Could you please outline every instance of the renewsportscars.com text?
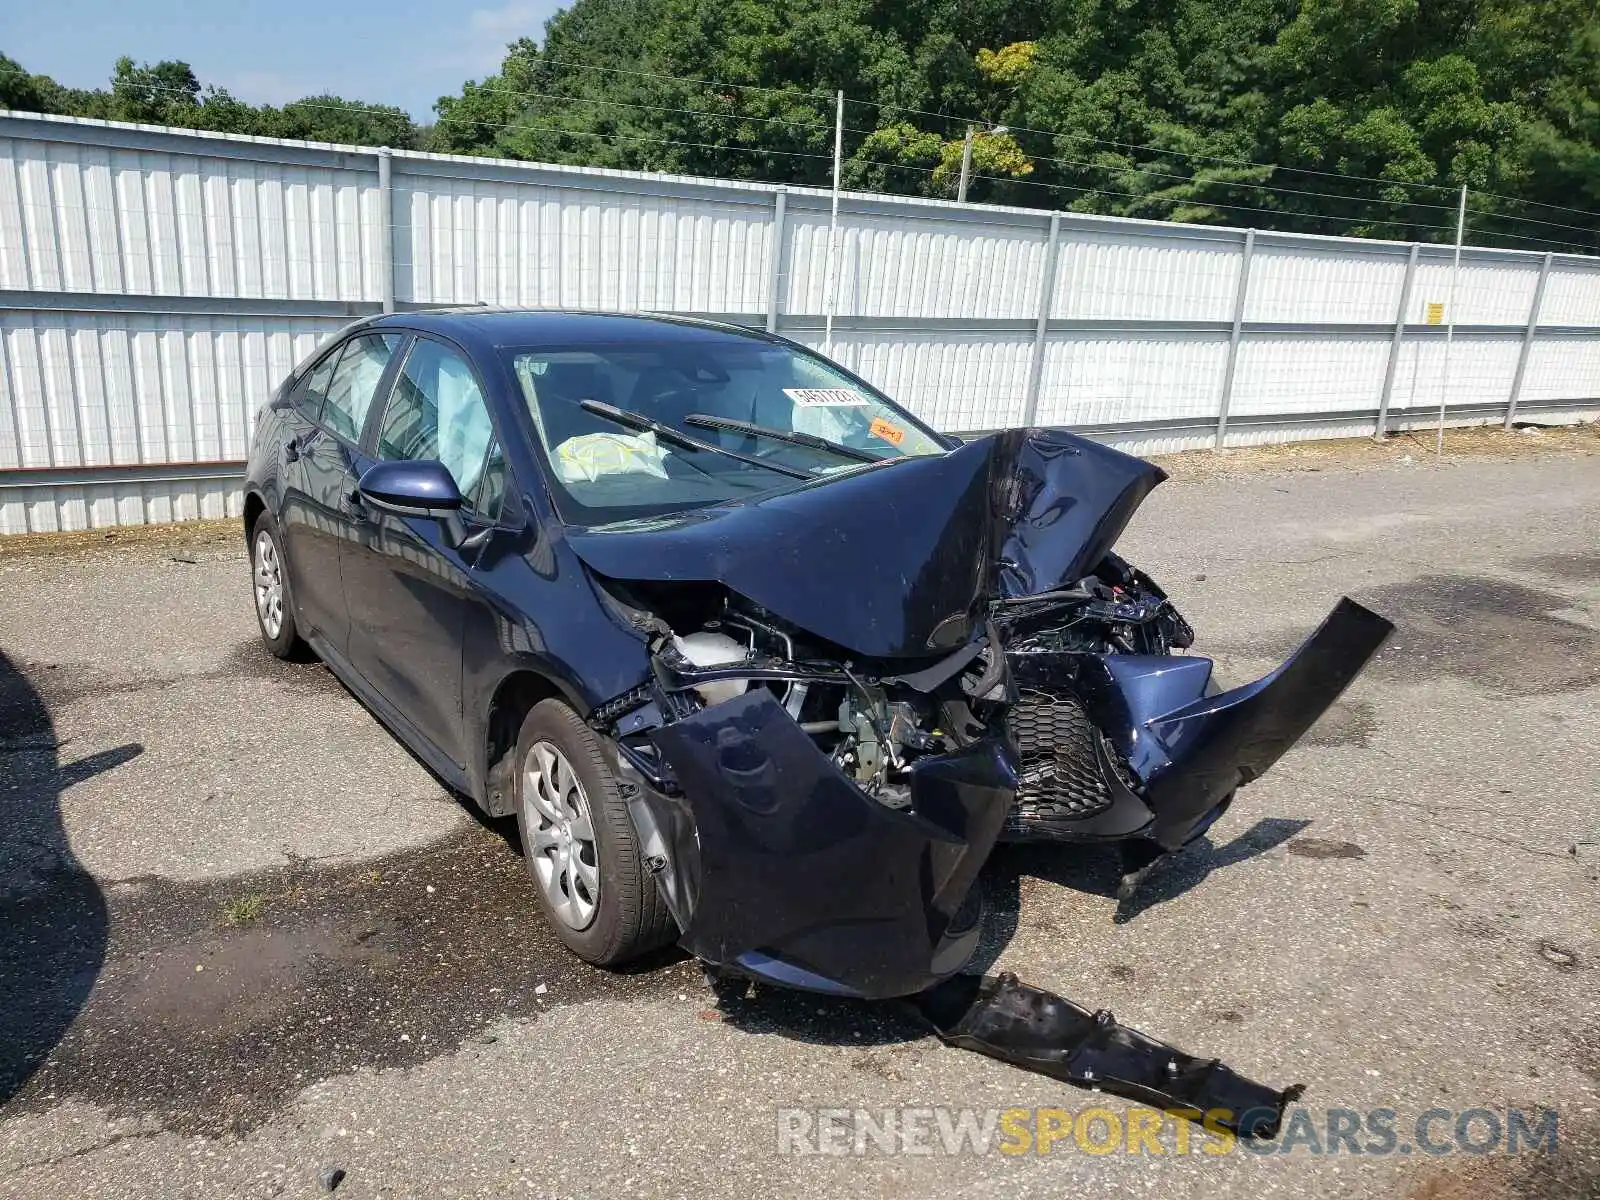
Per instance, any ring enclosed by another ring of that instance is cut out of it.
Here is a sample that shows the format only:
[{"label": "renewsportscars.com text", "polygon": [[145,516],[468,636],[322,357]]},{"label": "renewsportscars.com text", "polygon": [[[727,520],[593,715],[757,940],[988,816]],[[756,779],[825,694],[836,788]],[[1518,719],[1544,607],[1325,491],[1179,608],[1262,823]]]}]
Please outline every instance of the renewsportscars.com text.
[{"label": "renewsportscars.com text", "polygon": [[1224,1111],[1164,1110],[1139,1106],[1118,1110],[1098,1105],[1075,1110],[1054,1107],[989,1109],[938,1107],[862,1108],[781,1108],[776,1111],[776,1150],[781,1155],[1037,1155],[1057,1153],[1155,1155],[1334,1155],[1357,1156],[1552,1153],[1558,1145],[1559,1117],[1554,1109],[1432,1108],[1408,1115],[1391,1108],[1370,1109],[1290,1107],[1277,1138],[1269,1140],[1240,1139],[1227,1128],[1233,1114]]}]

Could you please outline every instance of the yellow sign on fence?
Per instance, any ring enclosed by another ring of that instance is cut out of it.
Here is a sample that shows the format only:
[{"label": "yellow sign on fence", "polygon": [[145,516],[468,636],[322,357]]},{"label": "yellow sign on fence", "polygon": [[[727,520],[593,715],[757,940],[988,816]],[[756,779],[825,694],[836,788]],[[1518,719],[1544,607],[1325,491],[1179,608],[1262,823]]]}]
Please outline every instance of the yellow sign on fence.
[{"label": "yellow sign on fence", "polygon": [[1426,315],[1425,320],[1427,325],[1439,325],[1443,323],[1445,306],[1443,302],[1427,302],[1426,307]]}]

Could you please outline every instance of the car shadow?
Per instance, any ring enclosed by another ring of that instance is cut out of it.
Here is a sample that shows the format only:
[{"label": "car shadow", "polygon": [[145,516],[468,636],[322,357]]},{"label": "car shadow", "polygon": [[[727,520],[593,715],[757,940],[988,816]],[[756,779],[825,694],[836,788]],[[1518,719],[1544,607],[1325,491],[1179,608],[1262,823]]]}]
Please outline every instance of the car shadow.
[{"label": "car shadow", "polygon": [[[1116,898],[1121,879],[1118,846],[1024,843],[998,846],[983,875],[989,926],[984,944],[997,956],[1015,933],[1020,915],[1022,878],[1032,877],[1094,895]],[[1220,847],[1206,835],[1175,853],[1160,858],[1147,876],[1126,898],[1120,898],[1112,920],[1114,924],[1128,924],[1150,909],[1186,894],[1217,870],[1241,863],[1283,845],[1310,825],[1308,820],[1265,817]]]},{"label": "car shadow", "polygon": [[[757,986],[746,996],[723,1000],[718,1014],[723,1022],[746,1032],[776,1035],[807,1043],[866,1047],[907,1042],[926,1036],[928,1028],[907,1005],[854,1001]],[[1117,846],[1033,843],[998,846],[980,878],[986,906],[984,938],[966,973],[988,973],[1016,933],[1020,923],[1022,880],[1028,876],[1097,896],[1116,897],[1121,877]],[[1156,906],[1181,897],[1217,870],[1244,862],[1289,841],[1311,823],[1300,819],[1264,818],[1220,847],[1205,837],[1161,861],[1128,898],[1120,900],[1112,921],[1126,924]],[[1092,979],[1074,987],[1083,994],[1069,997],[1095,1008]],[[1032,981],[1047,988],[1052,981]]]},{"label": "car shadow", "polygon": [[133,743],[64,763],[51,714],[37,689],[8,657],[0,652],[0,1015],[0,1106],[10,1099],[40,1067],[86,1002],[105,959],[109,929],[107,903],[99,885],[72,854],[60,814],[61,791],[138,756],[144,747]]}]

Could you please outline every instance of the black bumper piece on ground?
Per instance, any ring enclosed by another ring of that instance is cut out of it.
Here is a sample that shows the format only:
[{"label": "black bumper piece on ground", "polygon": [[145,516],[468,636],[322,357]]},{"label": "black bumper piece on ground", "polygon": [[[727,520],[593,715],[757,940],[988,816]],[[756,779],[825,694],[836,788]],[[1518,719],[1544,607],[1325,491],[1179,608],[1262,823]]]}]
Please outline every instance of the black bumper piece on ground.
[{"label": "black bumper piece on ground", "polygon": [[1216,1060],[1196,1058],[1117,1022],[1109,1011],[1089,1012],[1052,993],[1019,982],[1012,974],[997,977],[957,975],[906,1001],[947,1044],[974,1051],[1036,1073],[1140,1101],[1253,1138],[1271,1139],[1278,1133],[1286,1107],[1304,1091],[1299,1084],[1279,1091],[1245,1078]]}]

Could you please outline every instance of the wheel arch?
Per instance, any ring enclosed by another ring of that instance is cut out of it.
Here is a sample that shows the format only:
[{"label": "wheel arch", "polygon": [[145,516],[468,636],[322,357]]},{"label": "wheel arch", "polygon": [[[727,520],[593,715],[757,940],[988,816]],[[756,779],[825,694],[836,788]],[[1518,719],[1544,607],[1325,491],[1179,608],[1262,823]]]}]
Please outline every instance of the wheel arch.
[{"label": "wheel arch", "polygon": [[259,489],[251,488],[246,491],[243,508],[243,523],[244,535],[247,543],[258,519],[267,509],[266,501]]},{"label": "wheel arch", "polygon": [[545,671],[530,663],[517,663],[496,685],[484,710],[481,741],[482,808],[492,817],[511,815],[514,809],[515,748],[523,721],[534,706],[545,699],[559,699],[569,704],[581,715],[587,707]]}]

